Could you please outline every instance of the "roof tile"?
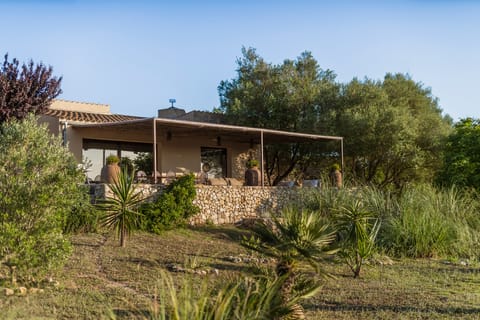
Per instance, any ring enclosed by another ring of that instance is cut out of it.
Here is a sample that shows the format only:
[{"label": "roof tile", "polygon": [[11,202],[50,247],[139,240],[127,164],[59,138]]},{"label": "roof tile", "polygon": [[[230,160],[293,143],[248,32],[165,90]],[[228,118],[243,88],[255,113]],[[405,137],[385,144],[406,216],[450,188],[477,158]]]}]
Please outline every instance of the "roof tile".
[{"label": "roof tile", "polygon": [[144,117],[131,116],[127,115],[113,114],[103,114],[83,112],[74,111],[60,110],[49,109],[43,114],[45,115],[55,117],[64,120],[69,121],[91,123],[111,123],[132,120],[143,119]]}]

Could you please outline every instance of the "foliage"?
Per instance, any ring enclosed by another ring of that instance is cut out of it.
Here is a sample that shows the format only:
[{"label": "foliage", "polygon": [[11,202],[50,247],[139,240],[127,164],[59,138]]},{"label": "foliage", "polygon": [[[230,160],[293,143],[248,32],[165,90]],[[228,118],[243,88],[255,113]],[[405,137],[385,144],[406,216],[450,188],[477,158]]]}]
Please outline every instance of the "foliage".
[{"label": "foliage", "polygon": [[[321,273],[320,261],[328,254],[334,253],[326,250],[330,244],[334,239],[335,233],[330,230],[328,225],[322,217],[311,211],[302,211],[292,208],[283,209],[279,217],[272,217],[271,223],[267,222],[261,222],[255,225],[253,229],[253,235],[249,238],[244,238],[242,244],[246,247],[276,259],[276,272],[277,276],[286,278],[280,289],[283,303],[290,301],[292,295],[295,291],[295,288],[304,274],[304,266],[308,265],[317,273]],[[292,308],[292,312],[298,316],[298,319],[302,319],[303,312],[302,308],[299,304],[295,304]]]},{"label": "foliage", "polygon": [[250,168],[248,169],[255,167],[257,167],[259,163],[258,164],[258,160],[254,159],[248,159],[246,163],[247,168]]},{"label": "foliage", "polygon": [[158,287],[160,294],[160,306],[154,304],[150,318],[162,320],[168,319],[175,320],[211,320],[234,319],[238,320],[269,319],[287,319],[292,313],[290,308],[301,299],[310,297],[317,292],[318,285],[312,290],[310,285],[303,291],[297,293],[291,300],[287,306],[283,304],[278,294],[282,285],[286,278],[282,277],[273,279],[262,277],[253,278],[249,277],[234,279],[214,288],[209,288],[204,282],[199,290],[194,287],[191,280],[184,279],[180,290],[176,289],[173,279],[162,271]]},{"label": "foliage", "polygon": [[366,208],[362,201],[357,198],[340,208],[334,217],[335,224],[338,230],[338,235],[340,248],[340,254],[350,268],[353,273],[355,278],[359,277],[364,260],[371,257],[375,251],[375,242],[380,226],[379,220],[375,218],[374,214]]},{"label": "foliage", "polygon": [[139,152],[136,157],[133,161],[134,164],[137,171],[141,171],[145,172],[147,176],[151,176],[152,174],[153,168],[152,170],[153,164],[153,157],[151,152]]},{"label": "foliage", "polygon": [[379,236],[383,246],[393,254],[414,257],[436,257],[440,256],[471,257],[476,258],[480,257],[479,247],[480,241],[480,217],[478,217],[479,203],[475,194],[461,193],[455,188],[443,190],[427,185],[422,185],[409,188],[399,197],[396,204],[397,208],[386,217],[384,228]]},{"label": "foliage", "polygon": [[113,196],[106,196],[105,199],[97,206],[107,214],[102,217],[102,224],[109,228],[115,229],[120,240],[121,247],[126,247],[126,237],[130,235],[133,230],[137,227],[140,214],[136,211],[143,199],[140,192],[137,192],[133,183],[134,179],[133,170],[130,174],[126,169],[120,171],[118,178],[109,185]]},{"label": "foliage", "polygon": [[[273,65],[265,61],[251,48],[242,48],[243,57],[237,60],[237,77],[229,81],[222,81],[218,88],[220,96],[221,105],[219,110],[225,114],[228,121],[234,124],[309,133],[325,132],[329,122],[322,122],[324,112],[335,103],[339,88],[334,81],[335,77],[334,73],[329,70],[323,70],[319,67],[317,62],[309,52],[304,52],[295,60],[285,60],[281,65]],[[275,185],[289,175],[296,167],[305,170],[319,158],[321,150],[299,143],[272,144],[265,147],[265,171],[270,185]]]},{"label": "foliage", "polygon": [[0,69],[0,123],[12,119],[23,119],[30,113],[38,114],[44,112],[48,107],[54,98],[56,98],[61,92],[60,86],[62,78],[52,77],[53,71],[52,67],[45,67],[42,63],[36,64],[31,60],[26,64],[19,65],[19,61],[14,58],[10,63],[7,53],[4,57],[4,61]]},{"label": "foliage", "polygon": [[480,119],[466,118],[455,124],[454,131],[449,137],[446,146],[443,167],[437,180],[441,184],[450,186],[455,185],[462,187],[470,187],[480,191]]},{"label": "foliage", "polygon": [[382,82],[366,79],[362,81],[355,79],[342,87],[342,102],[335,112],[335,133],[344,137],[346,162],[347,166],[344,170],[353,175],[357,180],[367,183],[373,183],[381,187],[392,186],[400,190],[407,182],[418,181],[424,181],[431,182],[439,168],[443,143],[450,130],[450,119],[442,116],[437,101],[431,94],[430,90],[423,87],[421,83],[414,82],[408,75],[396,74],[387,74]]},{"label": "foliage", "polygon": [[110,155],[106,157],[106,164],[109,165],[116,164],[120,162],[120,160],[118,156],[111,154]]},{"label": "foliage", "polygon": [[[451,129],[451,118],[443,116],[437,100],[424,85],[403,74],[388,74],[380,81],[355,79],[345,84],[336,83],[334,71],[320,69],[319,65],[309,52],[302,53],[296,60],[286,60],[277,66],[267,62],[252,49],[242,48],[242,56],[237,62],[237,77],[229,81],[222,81],[219,86],[221,105],[220,110],[231,123],[290,131],[344,136],[346,166],[342,171],[363,183],[372,183],[381,187],[401,189],[407,182],[418,181],[431,182],[441,166],[441,158],[445,140]],[[319,175],[316,168],[326,167],[339,156],[339,143],[281,143],[269,144],[266,140],[265,153],[265,168],[269,185],[275,185],[289,175],[295,174],[297,178],[307,175]]]},{"label": "foliage", "polygon": [[84,193],[82,198],[74,205],[72,209],[66,217],[66,219],[63,231],[66,233],[82,233],[96,232],[98,229],[100,213],[94,205],[90,203],[90,196],[88,192],[89,186],[85,185],[84,188]]},{"label": "foliage", "polygon": [[9,267],[13,282],[15,278],[14,269],[21,281],[32,280],[54,270],[54,268],[63,264],[71,251],[70,243],[62,233],[67,216],[75,206],[84,200],[84,191],[78,185],[82,183],[83,175],[77,168],[76,160],[62,145],[61,140],[50,135],[46,126],[39,126],[34,116],[29,116],[21,122],[13,120],[1,124],[0,150],[0,264]]},{"label": "foliage", "polygon": [[[472,191],[461,191],[453,187],[446,189],[436,188],[431,185],[407,185],[401,193],[394,193],[372,186],[358,187],[354,190],[345,189],[337,190],[325,187],[320,190],[312,188],[304,190],[301,198],[303,205],[306,209],[315,211],[329,221],[334,224],[339,212],[348,213],[358,207],[359,214],[363,212],[369,217],[370,224],[366,233],[373,236],[378,232],[376,244],[379,249],[396,256],[421,257],[433,257],[480,258],[480,218],[478,214],[480,207],[480,201],[477,193]],[[341,232],[338,240],[346,239]],[[381,220],[381,226],[374,223]]]},{"label": "foliage", "polygon": [[142,223],[142,229],[150,232],[159,233],[163,230],[175,227],[184,224],[188,218],[199,212],[199,209],[192,203],[196,196],[195,183],[195,178],[193,174],[189,174],[181,177],[169,184],[156,201],[142,205],[141,210],[144,216]]},{"label": "foliage", "polygon": [[127,172],[131,172],[135,170],[133,161],[128,157],[122,157],[120,160],[119,165],[122,170],[126,170]]}]

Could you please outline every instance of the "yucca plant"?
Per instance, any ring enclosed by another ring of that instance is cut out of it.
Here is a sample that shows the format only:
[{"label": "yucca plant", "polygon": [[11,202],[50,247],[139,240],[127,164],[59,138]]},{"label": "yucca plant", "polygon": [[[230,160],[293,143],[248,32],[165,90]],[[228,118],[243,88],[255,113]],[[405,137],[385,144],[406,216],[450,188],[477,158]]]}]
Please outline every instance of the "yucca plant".
[{"label": "yucca plant", "polygon": [[335,252],[327,250],[330,244],[334,239],[335,234],[330,227],[320,215],[311,211],[303,211],[293,208],[288,208],[281,211],[280,216],[273,216],[270,222],[260,222],[254,226],[251,238],[244,238],[242,244],[246,247],[276,259],[276,276],[285,278],[280,289],[281,298],[284,306],[289,305],[290,319],[304,319],[303,309],[299,303],[291,304],[293,294],[297,292],[299,283],[306,266],[310,266],[318,275],[322,273],[320,262],[327,255]]},{"label": "yucca plant", "polygon": [[352,202],[340,208],[337,212],[334,217],[339,234],[340,255],[342,256],[356,278],[360,276],[361,269],[365,259],[373,255],[375,247],[375,242],[380,226],[379,220],[375,217],[371,211],[365,208],[361,200],[353,198]]},{"label": "yucca plant", "polygon": [[136,227],[140,213],[137,212],[137,208],[143,199],[140,192],[136,192],[133,182],[134,178],[133,170],[130,174],[127,169],[123,169],[120,173],[118,177],[113,183],[109,185],[113,196],[106,196],[104,200],[97,206],[106,213],[101,219],[102,225],[108,228],[115,229],[120,241],[120,247],[126,247],[126,239]]}]

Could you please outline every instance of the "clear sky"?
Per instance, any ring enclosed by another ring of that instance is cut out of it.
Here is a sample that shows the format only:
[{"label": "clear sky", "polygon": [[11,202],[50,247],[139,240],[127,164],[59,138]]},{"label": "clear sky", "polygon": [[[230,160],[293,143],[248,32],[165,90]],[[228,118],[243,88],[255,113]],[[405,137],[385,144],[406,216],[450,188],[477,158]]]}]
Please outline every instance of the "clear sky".
[{"label": "clear sky", "polygon": [[440,1],[428,0],[392,1],[250,0],[242,1],[216,0],[207,1],[87,0],[0,0],[0,54],[8,53],[22,61],[30,59],[53,66],[55,74],[63,77],[63,99],[111,104],[111,112],[144,116],[154,116],[158,108],[169,107],[168,98],[175,98],[178,106],[188,110],[209,110],[219,105],[217,87],[220,81],[235,77],[236,60],[241,54],[241,46],[254,47],[265,60],[278,64],[287,58],[294,59],[303,51],[311,51],[323,69],[334,70],[340,82],[349,82],[353,77],[379,79],[389,72],[408,73],[415,80],[431,88],[434,96],[438,97],[441,108],[455,120],[469,116],[480,118],[480,105],[477,101],[480,82],[480,1]]}]

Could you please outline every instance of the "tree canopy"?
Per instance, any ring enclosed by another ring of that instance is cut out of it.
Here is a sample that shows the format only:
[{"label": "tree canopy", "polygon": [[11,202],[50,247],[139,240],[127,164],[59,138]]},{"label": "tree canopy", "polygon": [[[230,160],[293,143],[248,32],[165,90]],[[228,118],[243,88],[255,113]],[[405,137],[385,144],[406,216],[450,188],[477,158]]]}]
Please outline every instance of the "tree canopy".
[{"label": "tree canopy", "polygon": [[438,183],[446,185],[456,185],[460,187],[471,187],[480,190],[480,120],[472,118],[464,118],[454,125],[454,132],[450,135],[446,144],[444,158],[443,167],[438,177]]},{"label": "tree canopy", "polygon": [[341,102],[335,110],[335,132],[345,138],[345,154],[348,161],[348,171],[358,180],[383,186],[392,185],[400,187],[406,182],[431,180],[441,165],[442,145],[451,129],[451,120],[447,117],[443,117],[437,101],[431,94],[430,90],[426,88],[420,83],[413,81],[408,75],[400,74],[387,74],[382,81],[375,81],[368,79],[361,81],[355,78],[350,82],[342,86]]},{"label": "tree canopy", "polygon": [[[242,48],[243,57],[237,60],[237,78],[227,81],[222,81],[218,88],[221,102],[220,111],[226,114],[228,121],[233,124],[300,132],[312,133],[325,131],[328,124],[316,115],[323,114],[325,109],[335,103],[340,88],[335,82],[335,75],[331,70],[322,70],[310,52],[304,52],[296,60],[285,60],[282,64],[276,65],[267,62],[257,54],[254,48]],[[267,145],[265,152],[266,162],[265,166],[269,184],[274,185],[290,174],[300,162],[306,163],[305,159],[312,158],[312,154],[315,148],[309,147],[304,144]]]},{"label": "tree canopy", "polygon": [[55,98],[62,92],[60,87],[62,78],[53,77],[53,70],[51,66],[47,67],[41,63],[36,65],[31,59],[27,64],[20,65],[19,61],[15,58],[11,61],[8,60],[8,55],[5,55],[3,64],[0,68],[0,123],[13,119],[23,119],[30,113],[39,114],[46,110],[54,98]]},{"label": "tree canopy", "polygon": [[[219,110],[226,115],[229,123],[298,132],[344,136],[346,165],[344,172],[357,180],[382,186],[392,186],[401,187],[404,183],[414,180],[431,181],[441,166],[442,146],[451,129],[451,118],[443,116],[437,100],[423,84],[404,74],[386,74],[383,80],[356,79],[344,84],[336,82],[336,75],[332,70],[322,70],[310,52],[304,52],[296,60],[286,60],[280,65],[269,64],[251,48],[242,48],[242,57],[237,60],[237,77],[229,81],[222,81],[219,86],[221,106]],[[318,167],[328,167],[338,154],[338,147],[327,147],[316,144],[279,144],[265,146],[265,165],[268,181],[274,185],[292,173],[303,174],[314,171],[319,172]]]}]

